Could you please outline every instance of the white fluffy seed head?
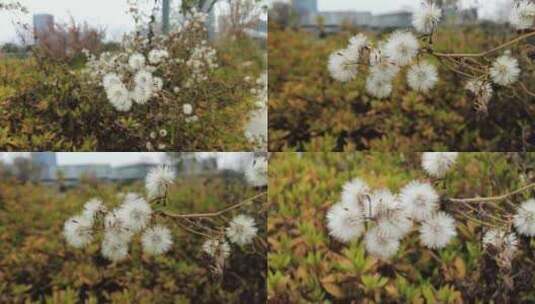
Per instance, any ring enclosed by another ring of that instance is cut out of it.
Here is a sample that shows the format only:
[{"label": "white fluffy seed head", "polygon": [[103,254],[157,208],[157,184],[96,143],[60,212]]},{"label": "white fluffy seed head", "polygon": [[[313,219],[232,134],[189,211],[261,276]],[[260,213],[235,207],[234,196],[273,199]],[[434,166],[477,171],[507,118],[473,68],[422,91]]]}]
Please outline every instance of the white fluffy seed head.
[{"label": "white fluffy seed head", "polygon": [[63,234],[68,244],[76,248],[82,248],[89,244],[93,239],[92,231],[93,221],[92,219],[82,215],[69,218],[64,224]]},{"label": "white fluffy seed head", "polygon": [[531,237],[535,236],[535,199],[529,199],[521,204],[520,208],[517,208],[517,212],[513,220],[514,225],[517,231],[521,234],[526,236]]},{"label": "white fluffy seed head", "polygon": [[494,93],[491,83],[477,79],[473,79],[468,81],[465,87],[470,92],[475,95],[476,101],[476,108],[480,111],[486,112],[488,109],[488,104],[492,98]]},{"label": "white fluffy seed head", "polygon": [[229,240],[234,243],[241,246],[246,245],[251,243],[256,236],[258,230],[256,226],[255,220],[251,217],[246,215],[239,215],[234,217],[226,229],[226,234]]},{"label": "white fluffy seed head", "polygon": [[128,196],[123,203],[118,211],[118,216],[121,217],[124,227],[133,233],[139,232],[145,228],[149,223],[151,218],[152,210],[150,206],[145,199],[139,196],[136,197],[132,196]]},{"label": "white fluffy seed head", "polygon": [[403,66],[407,65],[411,63],[418,53],[419,47],[419,43],[416,37],[412,33],[403,31],[397,31],[392,34],[388,39],[384,46],[384,51],[386,58],[396,65]]},{"label": "white fluffy seed head", "polygon": [[364,239],[367,252],[372,255],[382,260],[387,260],[396,254],[399,248],[400,242],[398,239],[386,237],[380,234],[379,230],[375,227],[367,231]]},{"label": "white fluffy seed head", "polygon": [[367,77],[366,84],[366,89],[369,94],[375,97],[380,99],[384,99],[391,95],[393,88],[392,81],[382,77],[378,77],[372,73]]},{"label": "white fluffy seed head", "polygon": [[131,110],[132,104],[131,96],[129,92],[126,87],[122,84],[116,84],[106,88],[107,97],[109,101],[115,109],[121,112],[127,112]]},{"label": "white fluffy seed head", "polygon": [[222,256],[224,258],[228,258],[230,254],[230,247],[228,243],[226,241],[217,239],[209,239],[204,242],[202,248],[205,253],[212,257],[218,257]]},{"label": "white fluffy seed head", "polygon": [[496,59],[496,60],[492,65],[490,72],[491,77],[494,83],[504,86],[510,85],[516,82],[518,79],[521,71],[520,70],[518,60],[512,57],[508,54],[505,54]]},{"label": "white fluffy seed head", "polygon": [[535,4],[529,0],[520,0],[515,3],[509,17],[509,21],[513,27],[519,30],[529,29],[533,27],[534,22],[535,18]]},{"label": "white fluffy seed head", "polygon": [[458,152],[425,152],[422,156],[422,166],[425,171],[431,176],[436,177],[443,177],[452,167],[455,163],[458,156]]},{"label": "white fluffy seed head", "polygon": [[328,69],[331,75],[334,79],[342,82],[346,82],[355,78],[358,72],[358,64],[361,54],[361,50],[369,45],[367,37],[360,33],[350,38],[348,47],[345,49],[337,50],[329,56]]},{"label": "white fluffy seed head", "polygon": [[514,233],[508,233],[502,229],[489,229],[485,234],[483,238],[483,245],[486,247],[492,246],[500,250],[513,254],[517,250],[518,244],[518,239]]},{"label": "white fluffy seed head", "polygon": [[449,215],[443,212],[439,212],[434,215],[426,220],[427,221],[422,222],[419,230],[420,234],[420,242],[425,246],[432,249],[437,249],[444,248],[450,242],[452,238],[456,236],[455,223],[454,219]]},{"label": "white fluffy seed head", "polygon": [[357,76],[358,70],[358,66],[359,52],[355,52],[355,49],[341,49],[332,53],[329,58],[328,65],[328,69],[332,78],[338,81],[343,82],[347,82],[353,79]]},{"label": "white fluffy seed head", "polygon": [[120,238],[115,237],[114,234],[106,233],[102,242],[101,247],[101,252],[102,256],[114,262],[120,262],[128,257],[128,243],[124,241]]},{"label": "white fluffy seed head", "polygon": [[364,197],[370,193],[370,188],[361,178],[355,178],[350,181],[345,183],[342,189],[341,201],[346,205],[356,205],[360,204]]},{"label": "white fluffy seed head", "polygon": [[409,216],[416,221],[423,221],[429,218],[434,214],[438,207],[439,200],[439,196],[430,183],[424,183],[416,181],[412,181],[400,190],[400,197],[401,203],[406,209]]},{"label": "white fluffy seed head", "polygon": [[434,88],[439,79],[437,70],[435,66],[427,62],[423,61],[414,65],[408,70],[407,75],[407,80],[409,85],[413,90],[425,93],[429,91]]},{"label": "white fluffy seed head", "polygon": [[358,239],[364,231],[364,219],[362,211],[358,204],[346,203],[337,203],[331,207],[327,213],[327,227],[331,236],[341,242],[347,243]]},{"label": "white fluffy seed head", "polygon": [[83,216],[92,219],[94,219],[99,212],[101,213],[105,213],[107,212],[107,208],[106,208],[101,200],[97,198],[93,198],[85,203],[83,212]]},{"label": "white fluffy seed head", "polygon": [[191,104],[187,103],[183,105],[183,113],[186,115],[191,115],[193,112],[193,106]]},{"label": "white fluffy seed head", "polygon": [[137,71],[145,67],[145,56],[139,53],[135,53],[131,55],[129,59],[129,65],[132,70]]},{"label": "white fluffy seed head", "polygon": [[172,246],[173,242],[170,230],[162,225],[157,225],[146,230],[143,234],[141,240],[144,252],[150,255],[159,255],[164,253],[170,250]]},{"label": "white fluffy seed head", "polygon": [[124,85],[122,81],[119,76],[115,73],[108,73],[103,77],[103,81],[102,84],[105,89],[115,85]]},{"label": "white fluffy seed head", "polygon": [[247,167],[245,171],[245,176],[247,181],[251,186],[256,187],[262,187],[267,185],[268,181],[268,161],[266,157],[255,157]]},{"label": "white fluffy seed head", "polygon": [[424,34],[431,34],[435,30],[439,23],[442,15],[442,11],[436,4],[432,3],[423,2],[421,8],[414,13],[412,19],[412,24],[417,31]]},{"label": "white fluffy seed head", "polygon": [[157,167],[150,170],[146,177],[145,182],[145,186],[147,193],[149,199],[159,198],[164,197],[166,193],[169,186],[174,182],[175,176],[175,172],[172,168],[168,166],[163,165]]},{"label": "white fluffy seed head", "polygon": [[371,193],[369,202],[364,204],[363,205],[363,212],[366,217],[371,218],[378,219],[382,217],[389,216],[393,212],[402,211],[398,196],[394,195],[391,191],[385,188],[376,190]]},{"label": "white fluffy seed head", "polygon": [[394,212],[389,213],[388,216],[381,217],[377,222],[376,229],[379,236],[390,239],[400,239],[404,237],[411,231],[413,226],[413,222],[409,219],[406,213],[401,210],[400,211]]}]

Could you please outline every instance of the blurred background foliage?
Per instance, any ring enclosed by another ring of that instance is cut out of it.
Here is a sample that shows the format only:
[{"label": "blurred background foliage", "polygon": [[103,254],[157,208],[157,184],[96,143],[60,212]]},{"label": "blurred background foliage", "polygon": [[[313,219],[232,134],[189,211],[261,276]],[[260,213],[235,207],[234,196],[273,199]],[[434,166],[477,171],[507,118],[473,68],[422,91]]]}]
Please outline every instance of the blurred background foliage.
[{"label": "blurred background foliage", "polygon": [[[428,179],[420,166],[420,154],[382,153],[274,153],[270,161],[268,242],[270,246],[268,258],[268,303],[533,303],[535,299],[535,240],[519,236],[523,251],[514,259],[512,272],[505,274],[499,271],[491,255],[481,245],[483,225],[457,220],[457,237],[444,250],[429,250],[419,244],[418,233],[414,231],[402,241],[398,253],[386,263],[366,254],[362,241],[344,245],[328,237],[325,217],[328,209],[339,200],[343,184],[356,177],[362,178],[373,188],[387,187],[396,192],[413,179]],[[535,180],[535,154],[499,153],[462,153],[457,164],[447,177],[434,183],[441,197],[441,209],[454,208],[446,199],[496,195],[508,192]],[[534,195],[534,191],[512,196],[510,203],[517,204]]]},{"label": "blurred background foliage", "polygon": [[[440,66],[439,71],[440,80],[436,88],[427,94],[412,92],[406,83],[404,69],[395,80],[393,93],[390,98],[379,100],[368,95],[365,88],[366,76],[362,70],[357,79],[344,84],[331,78],[327,69],[328,56],[335,50],[346,47],[348,39],[354,34],[362,32],[375,41],[387,36],[389,32],[369,32],[355,28],[348,28],[340,34],[327,36],[311,34],[274,21],[270,23],[269,48],[269,142],[271,151],[350,151],[359,150],[394,151],[522,151],[535,149],[535,130],[531,122],[535,109],[531,99],[509,89],[498,89],[489,106],[488,116],[478,115],[474,108],[474,102],[464,89],[466,80]],[[491,23],[460,28],[441,28],[436,36],[435,49],[443,52],[468,53],[479,52],[496,46],[516,35],[509,29]],[[533,70],[523,63],[523,73],[529,87],[533,88]]]},{"label": "blurred background foliage", "polygon": [[[200,249],[205,239],[185,232],[169,218],[159,218],[157,222],[167,225],[172,231],[174,242],[172,250],[163,256],[151,257],[142,254],[139,236],[134,239],[130,249],[130,256],[126,261],[115,264],[108,261],[100,255],[100,244],[95,242],[85,249],[80,250],[67,246],[62,236],[63,224],[67,218],[79,212],[87,200],[96,196],[101,197],[109,207],[120,204],[118,194],[132,191],[143,192],[143,184],[107,184],[87,181],[76,188],[58,190],[51,186],[22,182],[2,170],[0,182],[0,303],[52,303],[57,304],[80,303],[266,303],[266,256],[265,245],[240,249],[234,245],[222,276],[215,276],[210,270],[212,262]],[[255,195],[257,191],[245,185],[243,179],[227,173],[217,175],[179,178],[170,191],[168,210],[185,213],[215,211]],[[266,217],[261,208],[263,197],[239,212],[255,214],[260,238],[266,237]]]}]

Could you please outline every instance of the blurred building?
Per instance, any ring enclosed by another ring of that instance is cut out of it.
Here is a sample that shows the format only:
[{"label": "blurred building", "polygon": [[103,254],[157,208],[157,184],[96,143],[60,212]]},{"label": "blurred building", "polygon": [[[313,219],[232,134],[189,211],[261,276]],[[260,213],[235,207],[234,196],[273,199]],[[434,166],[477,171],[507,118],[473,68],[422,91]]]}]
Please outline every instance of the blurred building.
[{"label": "blurred building", "polygon": [[[371,12],[347,10],[343,11],[318,11],[317,0],[294,0],[291,2],[293,11],[297,16],[300,27],[308,31],[314,32],[333,33],[338,32],[344,28],[344,26],[363,27],[379,30],[401,28],[408,28],[412,27],[412,12],[408,11],[396,11],[383,14],[373,15]],[[446,4],[441,4],[443,11],[445,24],[457,26],[460,25],[473,24],[478,22],[478,12],[476,8],[465,9],[459,10],[456,5],[448,3]]]},{"label": "blurred building", "polygon": [[310,14],[314,14],[318,12],[318,1],[316,0],[292,0],[291,3],[292,3],[292,7],[296,13],[300,16],[305,16]]},{"label": "blurred building", "polygon": [[37,37],[42,34],[45,34],[53,29],[54,25],[54,16],[49,14],[35,14],[34,16],[33,14],[33,19],[34,35]]},{"label": "blurred building", "polygon": [[32,165],[38,168],[40,172],[38,177],[43,180],[50,179],[54,176],[55,172],[54,171],[57,166],[57,161],[55,152],[32,152],[30,155]]},{"label": "blurred building", "polygon": [[[149,170],[161,164],[157,163],[143,162],[128,165],[112,166],[108,164],[87,164],[65,165],[58,165],[55,152],[36,152],[30,154],[31,163],[40,170],[38,181],[43,183],[52,184],[61,183],[68,186],[78,185],[83,179],[105,182],[129,182],[139,180],[144,180]],[[216,159],[208,158],[199,160],[192,154],[180,158],[175,165],[177,168],[177,175],[182,176],[186,176],[215,173],[218,169]]]},{"label": "blurred building", "polygon": [[370,26],[376,28],[407,28],[412,26],[412,13],[407,11],[397,11],[399,12],[394,12],[383,14],[373,16]]},{"label": "blurred building", "polygon": [[320,23],[324,25],[330,26],[334,25],[339,26],[345,24],[356,26],[367,26],[371,24],[373,20],[373,15],[369,12],[347,11],[323,11],[321,12],[314,13],[302,17],[301,22],[304,25],[316,25]]}]

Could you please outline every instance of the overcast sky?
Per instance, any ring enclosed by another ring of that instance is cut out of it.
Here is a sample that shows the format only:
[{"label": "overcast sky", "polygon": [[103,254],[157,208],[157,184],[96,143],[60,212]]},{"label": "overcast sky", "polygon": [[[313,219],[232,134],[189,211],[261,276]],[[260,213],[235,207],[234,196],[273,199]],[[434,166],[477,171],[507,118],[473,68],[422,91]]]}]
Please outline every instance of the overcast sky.
[{"label": "overcast sky", "polygon": [[130,17],[126,12],[127,8],[127,4],[126,0],[92,0],[88,1],[78,0],[21,0],[21,3],[25,4],[30,12],[23,20],[9,12],[4,12],[0,13],[0,42],[13,41],[17,39],[15,22],[21,20],[30,24],[32,23],[32,15],[43,13],[53,14],[57,21],[68,21],[71,15],[79,22],[87,21],[90,25],[107,28],[108,38],[112,38],[120,37],[123,32],[133,29],[133,23]]},{"label": "overcast sky", "polygon": [[[167,154],[155,152],[143,152],[141,153],[133,152],[60,152],[57,155],[57,160],[59,165],[88,164],[109,164],[113,166],[117,166],[137,163],[141,162],[158,163],[165,163]],[[218,168],[223,169],[229,169],[239,171],[243,169],[253,155],[253,153],[243,152],[226,152],[214,153],[200,152],[195,155],[199,158],[213,157],[217,157]],[[0,160],[7,162],[11,161],[15,158],[21,156],[28,156],[30,153],[22,152],[0,152]]]},{"label": "overcast sky", "polygon": [[[346,10],[369,11],[376,14],[381,13],[404,9],[408,9],[413,10],[417,8],[421,2],[421,0],[318,0],[319,10]],[[497,9],[502,6],[501,4],[513,1],[511,0],[461,0],[462,7],[466,7],[476,5],[480,8],[480,13],[483,18],[493,18]],[[282,2],[289,2],[289,0],[272,0],[271,2],[279,1]]]},{"label": "overcast sky", "polygon": [[[4,12],[0,11],[0,43],[11,42],[18,42],[17,29],[19,27],[16,23],[21,21],[27,24],[32,24],[32,18],[33,14],[38,14],[45,13],[54,15],[56,22],[64,23],[70,20],[71,15],[79,23],[86,21],[93,26],[106,29],[107,36],[106,40],[119,40],[125,32],[133,30],[133,21],[131,17],[127,12],[127,0],[18,0],[27,7],[30,13],[22,17],[15,15],[11,12]],[[147,10],[149,13],[153,2],[152,0],[139,0]],[[216,13],[218,14],[223,11],[226,7],[224,3],[216,4]],[[172,7],[178,7],[181,0],[171,0]]]}]

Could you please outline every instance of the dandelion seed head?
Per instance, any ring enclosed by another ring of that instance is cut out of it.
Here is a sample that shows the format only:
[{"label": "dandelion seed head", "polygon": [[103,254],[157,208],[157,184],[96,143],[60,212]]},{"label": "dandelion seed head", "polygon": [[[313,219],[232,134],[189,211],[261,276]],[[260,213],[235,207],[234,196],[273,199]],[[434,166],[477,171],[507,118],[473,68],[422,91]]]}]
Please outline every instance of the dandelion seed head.
[{"label": "dandelion seed head", "polygon": [[243,214],[237,216],[233,218],[229,225],[226,229],[226,234],[229,240],[234,243],[241,246],[251,243],[256,236],[258,229],[256,226],[255,220],[251,217]]},{"label": "dandelion seed head", "polygon": [[168,188],[174,181],[175,177],[175,171],[171,167],[167,166],[158,166],[158,167],[151,169],[147,175],[145,181],[145,186],[147,193],[148,198],[151,199],[163,197],[165,195]]},{"label": "dandelion seed head", "polygon": [[408,70],[407,77],[408,84],[413,90],[425,93],[429,91],[434,88],[439,79],[437,70],[435,66],[427,62],[424,61],[414,65]]},{"label": "dandelion seed head", "polygon": [[164,226],[160,225],[157,225],[148,229],[144,231],[141,239],[143,250],[146,253],[150,255],[160,255],[170,250],[172,246],[173,242],[170,230]]},{"label": "dandelion seed head", "polygon": [[423,222],[422,222],[419,230],[420,234],[420,242],[425,246],[432,249],[438,249],[443,248],[456,236],[455,223],[454,219],[449,215],[443,212],[438,212],[432,216]]},{"label": "dandelion seed head", "polygon": [[458,152],[425,152],[422,156],[422,166],[425,171],[431,176],[440,178],[444,176],[452,167],[455,163],[458,156]]},{"label": "dandelion seed head", "polygon": [[517,208],[517,212],[513,219],[514,226],[519,233],[526,236],[531,237],[535,236],[535,199],[529,199],[521,204],[519,208]]},{"label": "dandelion seed head", "polygon": [[514,58],[507,54],[505,54],[496,59],[496,61],[492,65],[490,72],[491,77],[494,83],[504,86],[510,85],[516,82],[518,79],[521,71],[520,70],[518,60]]},{"label": "dandelion seed head", "polygon": [[414,13],[412,17],[412,24],[417,31],[424,34],[431,34],[438,25],[442,16],[442,11],[436,4],[432,3],[423,2],[421,8]]},{"label": "dandelion seed head", "polygon": [[358,239],[365,230],[363,212],[358,204],[344,203],[337,203],[331,207],[327,213],[327,227],[331,236],[341,242],[347,243]]}]

